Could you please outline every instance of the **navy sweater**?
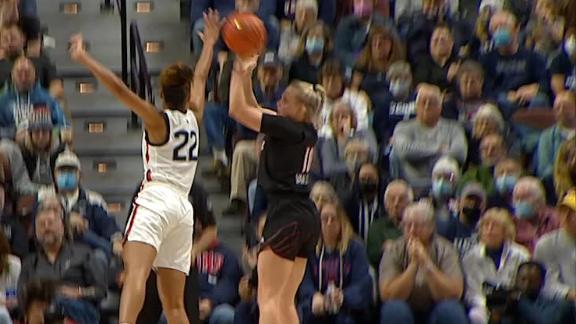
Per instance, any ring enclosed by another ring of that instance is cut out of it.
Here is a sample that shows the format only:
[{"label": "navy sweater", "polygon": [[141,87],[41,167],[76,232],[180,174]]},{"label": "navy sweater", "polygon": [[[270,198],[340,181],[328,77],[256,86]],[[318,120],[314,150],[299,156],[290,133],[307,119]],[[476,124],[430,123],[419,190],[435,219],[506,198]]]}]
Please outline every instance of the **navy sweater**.
[{"label": "navy sweater", "polygon": [[214,247],[205,251],[196,258],[196,268],[198,269],[199,289],[199,299],[210,299],[214,306],[225,303],[233,305],[238,299],[238,288],[239,282],[242,276],[242,271],[238,260],[235,254],[229,249],[221,244],[217,243]]}]

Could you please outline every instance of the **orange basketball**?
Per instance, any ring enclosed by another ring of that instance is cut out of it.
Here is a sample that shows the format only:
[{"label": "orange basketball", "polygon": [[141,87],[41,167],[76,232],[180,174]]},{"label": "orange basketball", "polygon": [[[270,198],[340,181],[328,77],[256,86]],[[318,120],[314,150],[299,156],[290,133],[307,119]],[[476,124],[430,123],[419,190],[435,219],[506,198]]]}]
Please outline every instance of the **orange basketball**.
[{"label": "orange basketball", "polygon": [[241,57],[249,57],[261,53],[265,48],[267,40],[267,33],[263,22],[255,15],[251,13],[241,13],[235,12],[230,15],[221,30],[222,38],[229,49]]}]

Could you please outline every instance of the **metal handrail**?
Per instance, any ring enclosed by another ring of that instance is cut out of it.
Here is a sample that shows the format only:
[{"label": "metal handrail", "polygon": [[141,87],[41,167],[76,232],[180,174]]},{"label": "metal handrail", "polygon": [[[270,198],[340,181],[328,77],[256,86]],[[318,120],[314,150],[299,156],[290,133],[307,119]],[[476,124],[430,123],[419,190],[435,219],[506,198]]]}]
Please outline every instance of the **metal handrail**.
[{"label": "metal handrail", "polygon": [[151,80],[148,69],[146,58],[142,44],[139,29],[137,24],[134,20],[130,25],[130,81],[131,89],[142,98],[145,99],[154,104],[155,100]]}]

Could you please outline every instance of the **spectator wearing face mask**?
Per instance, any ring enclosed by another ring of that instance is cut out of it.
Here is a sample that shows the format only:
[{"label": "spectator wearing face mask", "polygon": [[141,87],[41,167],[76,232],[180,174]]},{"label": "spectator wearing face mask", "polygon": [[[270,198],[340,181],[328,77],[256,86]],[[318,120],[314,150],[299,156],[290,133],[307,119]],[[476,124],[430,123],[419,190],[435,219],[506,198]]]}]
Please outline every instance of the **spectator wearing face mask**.
[{"label": "spectator wearing face mask", "polygon": [[541,180],[547,185],[549,184],[552,188],[554,162],[561,145],[565,141],[573,139],[576,134],[576,94],[566,91],[558,94],[554,103],[553,109],[556,119],[556,124],[545,130],[540,137],[536,153],[535,165],[536,173]]},{"label": "spectator wearing face mask", "polygon": [[361,165],[359,168],[356,182],[354,184],[355,190],[352,191],[351,197],[347,200],[342,202],[348,216],[353,229],[360,239],[365,242],[367,239],[370,225],[381,215],[382,203],[381,198],[380,178],[377,166],[370,162]]},{"label": "spectator wearing face mask", "polygon": [[314,254],[309,257],[305,275],[298,294],[298,305],[302,312],[302,323],[362,323],[370,309],[372,297],[373,283],[369,271],[369,265],[363,243],[355,237],[351,226],[348,222],[344,209],[337,204],[327,202],[320,211],[322,227],[321,236]]},{"label": "spectator wearing face mask", "polygon": [[344,157],[344,151],[347,144],[350,140],[357,139],[364,140],[368,144],[371,156],[376,156],[377,148],[377,144],[371,129],[357,131],[357,120],[350,106],[347,103],[341,102],[336,104],[332,111],[330,124],[332,129],[333,136],[329,138],[320,138],[316,147],[320,160],[322,177],[329,178],[334,174],[340,172],[345,172],[347,167]]},{"label": "spectator wearing face mask", "polygon": [[458,182],[461,176],[461,171],[456,161],[449,157],[443,157],[438,160],[434,166],[431,177],[432,181],[432,188],[430,192],[430,198],[434,207],[436,219],[439,221],[445,221],[455,212],[456,202],[454,198],[456,197],[456,190]]},{"label": "spectator wearing face mask", "polygon": [[559,224],[556,210],[547,206],[544,189],[539,179],[532,177],[523,177],[518,180],[513,192],[514,219],[517,231],[516,242],[527,247],[531,253],[537,241],[541,236],[558,228]]},{"label": "spectator wearing face mask", "polygon": [[353,77],[353,86],[359,85],[368,95],[372,101],[382,92],[382,88],[388,88],[387,72],[394,63],[405,59],[405,54],[404,47],[399,38],[389,28],[378,26],[371,31],[366,44],[354,68],[355,71]]},{"label": "spectator wearing face mask", "polygon": [[[82,187],[80,183],[80,178],[81,166],[78,158],[72,151],[66,150],[57,157],[54,168],[55,189],[59,199],[61,200],[70,230],[75,240],[83,243],[94,249],[104,252],[109,259],[113,255],[121,256],[123,234],[116,222],[114,216],[108,213],[106,203],[99,194],[88,190]],[[41,198],[45,193],[40,193]]]},{"label": "spectator wearing face mask", "polygon": [[354,9],[352,15],[345,17],[339,22],[335,35],[335,53],[346,67],[353,67],[355,63],[358,59],[362,50],[366,44],[372,29],[378,26],[387,27],[394,31],[393,22],[380,15],[379,13],[375,12],[374,7],[376,0],[359,0],[354,2]]},{"label": "spectator wearing face mask", "polygon": [[404,211],[407,206],[413,202],[414,196],[412,190],[406,182],[402,180],[394,180],[388,184],[384,193],[383,203],[384,209],[380,208],[381,214],[370,226],[366,243],[368,257],[372,266],[377,269],[382,257],[383,252],[392,241],[402,236],[401,224]]},{"label": "spectator wearing face mask", "polygon": [[571,189],[576,186],[576,141],[570,140],[572,141],[565,141],[560,147],[554,164],[553,177],[556,196],[560,199]]},{"label": "spectator wearing face mask", "polygon": [[314,84],[318,84],[318,77],[322,64],[331,56],[332,48],[332,40],[330,31],[327,25],[321,22],[317,22],[304,32],[300,41],[298,52],[299,53],[290,67],[288,81],[299,80]]},{"label": "spectator wearing face mask", "polygon": [[460,181],[459,187],[461,188],[471,182],[478,182],[489,195],[494,191],[494,183],[493,179],[494,169],[497,164],[507,156],[507,148],[502,136],[498,134],[490,134],[483,138],[480,143],[480,155],[481,163],[477,166],[471,166],[463,175]]},{"label": "spectator wearing face mask", "polygon": [[552,59],[549,69],[551,76],[551,87],[554,94],[557,95],[565,90],[569,90],[576,93],[576,27],[568,30],[565,34],[564,41],[561,52]]},{"label": "spectator wearing face mask", "polygon": [[448,240],[452,242],[462,257],[478,240],[477,231],[477,225],[486,208],[486,193],[482,187],[477,183],[469,183],[463,189],[460,195],[458,203],[457,212],[445,220],[438,219],[436,225],[438,233]]},{"label": "spectator wearing face mask", "polygon": [[416,94],[414,89],[410,65],[404,61],[399,61],[392,64],[389,68],[386,77],[389,87],[389,91],[381,91],[374,99],[374,109],[373,128],[378,142],[382,148],[388,148],[394,130],[396,126],[400,121],[405,121],[416,117]]},{"label": "spectator wearing face mask", "polygon": [[494,190],[488,196],[487,208],[492,208],[496,207],[505,209],[512,214],[513,210],[512,194],[515,186],[522,173],[522,166],[517,160],[510,158],[505,158],[495,165],[493,176],[493,186]]},{"label": "spectator wearing face mask", "polygon": [[413,188],[417,196],[421,196],[430,189],[432,169],[437,160],[442,156],[449,155],[461,164],[466,160],[467,150],[467,143],[462,127],[455,122],[441,118],[442,96],[439,88],[432,85],[424,84],[419,86],[416,102],[416,119],[398,123],[394,131],[392,139],[391,172],[393,177],[406,179]]},{"label": "spectator wearing face mask", "polygon": [[507,11],[501,11],[494,14],[490,20],[489,28],[492,35],[494,49],[480,58],[487,77],[487,86],[493,97],[497,99],[499,107],[506,119],[510,118],[520,107],[547,107],[548,100],[545,94],[548,88],[546,65],[542,57],[533,51],[524,48],[520,45],[519,26],[517,19],[513,14]]},{"label": "spectator wearing face mask", "polygon": [[482,66],[478,62],[471,60],[466,60],[458,67],[458,72],[455,78],[456,89],[454,93],[446,99],[442,113],[443,117],[451,119],[458,120],[464,127],[467,132],[471,132],[473,127],[473,119],[482,106],[490,101],[484,91],[484,82],[485,78]]}]

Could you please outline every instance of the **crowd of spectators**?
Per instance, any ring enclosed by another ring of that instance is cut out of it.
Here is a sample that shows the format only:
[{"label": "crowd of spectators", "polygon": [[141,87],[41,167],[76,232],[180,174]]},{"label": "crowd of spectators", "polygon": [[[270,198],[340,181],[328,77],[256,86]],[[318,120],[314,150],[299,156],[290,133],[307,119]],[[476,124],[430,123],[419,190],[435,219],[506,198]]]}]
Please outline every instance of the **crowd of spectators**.
[{"label": "crowd of spectators", "polygon": [[[189,17],[192,52],[201,52],[202,13],[212,7],[225,16],[235,10],[258,13],[268,32],[267,46],[254,75],[254,93],[259,105],[273,110],[286,86],[295,79],[321,85],[327,92],[316,123],[319,137],[312,170],[315,181],[310,196],[318,208],[322,226],[321,237],[307,267],[296,301],[301,323],[516,323],[576,323],[576,1],[558,0],[192,0]],[[0,205],[0,322],[42,323],[66,319],[81,323],[105,322],[116,310],[123,279],[121,267],[122,224],[118,224],[100,195],[83,186],[81,160],[75,155],[62,81],[42,45],[42,31],[34,0],[4,0],[0,2]],[[229,87],[234,55],[219,41],[209,78],[204,121],[213,167],[202,174],[217,177],[231,200],[223,214],[242,218],[246,241],[240,257],[218,239],[217,226],[198,176],[190,195],[196,217],[192,268],[186,284],[186,305],[191,318],[210,324],[258,322],[256,263],[263,224],[266,220],[266,199],[256,180],[262,136],[234,123],[228,116]],[[153,274],[147,285],[147,299],[138,323],[157,323],[161,315]]]},{"label": "crowd of spectators", "polygon": [[[269,41],[254,75],[254,93],[260,106],[274,110],[279,95],[291,81],[298,80],[321,85],[327,94],[316,122],[318,138],[313,166],[314,184],[311,195],[319,210],[323,232],[315,253],[308,258],[308,267],[296,301],[301,323],[515,323],[570,323],[575,321],[576,274],[574,270],[576,201],[576,81],[576,9],[574,1],[552,0],[395,0],[362,0],[350,1],[308,0],[282,1],[233,0],[191,2],[191,31],[201,29],[201,12],[212,7],[226,13],[236,9],[256,13],[265,22]],[[212,70],[205,121],[213,166],[202,174],[221,179],[222,191],[230,193],[230,203],[223,213],[246,221],[245,232],[254,236],[266,216],[266,199],[256,180],[261,137],[247,132],[227,117],[231,62],[237,58],[222,44]],[[257,285],[253,272],[258,239],[248,239],[243,259],[249,259],[247,277],[240,284],[241,301],[236,308],[235,323],[254,323],[258,314],[254,296]],[[194,42],[194,51],[199,51],[201,43]]]}]

